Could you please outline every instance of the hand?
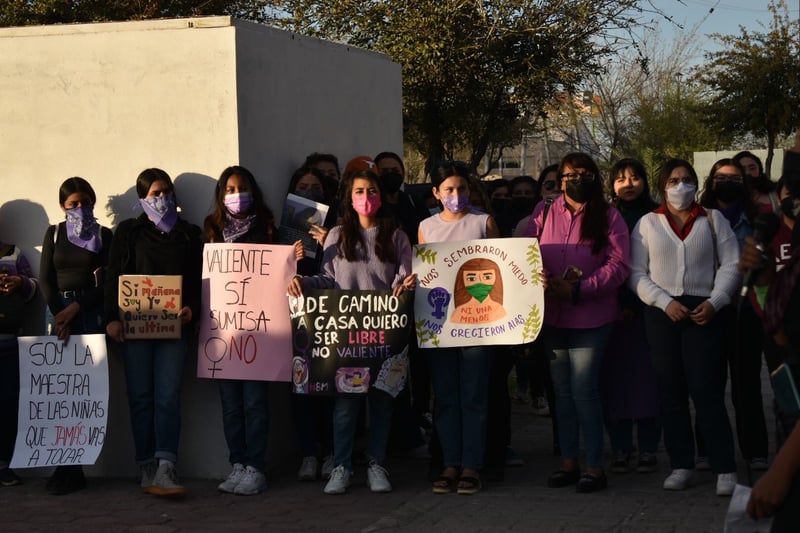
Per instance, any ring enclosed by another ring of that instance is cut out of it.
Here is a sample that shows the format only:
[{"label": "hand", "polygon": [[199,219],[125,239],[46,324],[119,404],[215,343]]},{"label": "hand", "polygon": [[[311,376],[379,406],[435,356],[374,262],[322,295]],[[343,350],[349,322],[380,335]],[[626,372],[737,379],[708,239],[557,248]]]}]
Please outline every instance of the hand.
[{"label": "hand", "polygon": [[293,297],[298,298],[302,295],[302,291],[301,276],[294,276],[287,287],[287,291],[289,295]]},{"label": "hand", "polygon": [[192,312],[191,307],[185,306],[179,311],[178,316],[181,320],[181,324],[185,325],[191,322],[192,318]]},{"label": "hand", "polygon": [[753,237],[747,236],[743,247],[739,263],[739,269],[743,272],[747,270],[757,271],[757,275],[754,281],[755,285],[760,286],[766,286],[770,285],[775,273],[775,263],[771,247],[765,247],[757,242]]},{"label": "hand", "polygon": [[311,228],[310,228],[308,233],[322,246],[324,243],[329,231],[328,229],[316,224],[311,224]]},{"label": "hand", "polygon": [[791,472],[776,468],[770,468],[757,482],[753,488],[747,506],[747,513],[755,519],[758,519],[772,515],[784,500],[791,484],[792,477]]},{"label": "hand", "polygon": [[675,300],[673,300],[666,306],[665,312],[670,319],[674,322],[678,322],[685,319],[689,317],[690,310]]},{"label": "hand", "polygon": [[69,339],[70,333],[70,326],[72,322],[78,314],[80,310],[80,304],[74,301],[55,315],[55,333],[59,339],[65,342]]},{"label": "hand", "polygon": [[297,240],[294,244],[294,250],[296,261],[300,261],[305,258],[305,251],[301,241]]},{"label": "hand", "polygon": [[564,301],[571,301],[572,299],[573,283],[567,281],[557,276],[552,276],[547,279],[546,288],[556,299]]},{"label": "hand", "polygon": [[106,327],[106,333],[108,337],[117,342],[124,342],[124,329],[123,325],[121,321],[111,321]]},{"label": "hand", "polygon": [[22,277],[17,275],[9,275],[5,274],[0,277],[0,292],[8,294],[12,294],[16,292],[22,285]]},{"label": "hand", "polygon": [[712,304],[707,300],[706,300],[689,313],[689,317],[697,324],[703,326],[709,324],[713,318],[716,312]]},{"label": "hand", "polygon": [[393,290],[393,295],[396,297],[401,295],[405,291],[414,291],[416,287],[416,274],[411,274],[403,280],[402,284],[397,285]]}]

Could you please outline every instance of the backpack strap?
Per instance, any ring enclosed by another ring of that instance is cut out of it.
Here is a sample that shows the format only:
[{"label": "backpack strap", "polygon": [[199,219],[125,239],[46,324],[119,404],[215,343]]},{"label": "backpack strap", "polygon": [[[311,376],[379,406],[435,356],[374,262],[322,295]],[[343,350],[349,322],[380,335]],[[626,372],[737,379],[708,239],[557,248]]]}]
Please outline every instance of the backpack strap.
[{"label": "backpack strap", "polygon": [[541,229],[538,237],[540,238],[543,232],[548,213],[553,203],[554,197],[549,197],[545,199],[545,204],[543,210],[543,216],[542,220]]},{"label": "backpack strap", "polygon": [[714,270],[717,271],[720,266],[720,261],[718,251],[718,247],[717,243],[718,241],[713,218],[713,210],[708,208],[707,213],[707,217],[709,224],[713,245],[713,252]]}]

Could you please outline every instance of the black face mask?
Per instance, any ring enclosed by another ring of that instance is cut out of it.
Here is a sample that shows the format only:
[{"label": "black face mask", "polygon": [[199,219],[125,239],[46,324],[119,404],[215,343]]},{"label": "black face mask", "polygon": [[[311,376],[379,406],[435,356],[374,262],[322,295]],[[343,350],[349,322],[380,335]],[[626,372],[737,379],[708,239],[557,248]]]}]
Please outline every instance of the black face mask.
[{"label": "black face mask", "polygon": [[511,208],[515,215],[521,214],[524,216],[531,214],[536,204],[536,198],[529,196],[517,196],[511,198]]},{"label": "black face mask", "polygon": [[719,182],[714,185],[714,193],[719,200],[728,203],[734,203],[742,198],[744,189],[741,183],[733,182],[727,181],[729,182]]},{"label": "black face mask", "polygon": [[321,190],[317,189],[306,189],[301,191],[296,191],[295,194],[304,198],[320,203],[324,202],[324,196]]},{"label": "black face mask", "polygon": [[774,184],[769,178],[762,174],[752,179],[752,184],[753,188],[755,188],[757,192],[764,194],[771,192],[774,188]]},{"label": "black face mask", "polygon": [[399,191],[403,181],[403,175],[398,172],[388,171],[379,175],[379,184],[383,192],[387,194],[393,194]]},{"label": "black face mask", "polygon": [[795,221],[797,216],[800,209],[800,200],[795,199],[791,197],[787,197],[780,201],[780,206],[782,214]]},{"label": "black face mask", "polygon": [[565,193],[569,198],[578,203],[585,203],[590,199],[592,194],[593,182],[589,180],[578,179],[580,180],[567,180]]},{"label": "black face mask", "polygon": [[492,208],[496,214],[500,215],[505,213],[509,209],[511,202],[509,198],[495,198],[491,200]]}]

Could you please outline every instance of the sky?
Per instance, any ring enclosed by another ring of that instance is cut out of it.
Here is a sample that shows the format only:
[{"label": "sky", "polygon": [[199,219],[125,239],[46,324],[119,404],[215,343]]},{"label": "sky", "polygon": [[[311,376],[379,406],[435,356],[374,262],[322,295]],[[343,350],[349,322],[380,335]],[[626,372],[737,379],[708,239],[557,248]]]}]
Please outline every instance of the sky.
[{"label": "sky", "polygon": [[[731,34],[739,34],[739,26],[756,31],[763,31],[767,29],[772,16],[768,9],[769,0],[653,0],[654,4],[672,16],[675,22],[683,27],[683,30],[672,25],[665,21],[659,24],[659,29],[665,39],[673,38],[684,31],[688,35],[694,34],[698,38],[701,51],[711,51],[719,49],[719,43],[707,36],[712,33]],[[790,17],[797,20],[800,8],[800,0],[787,0]]]}]

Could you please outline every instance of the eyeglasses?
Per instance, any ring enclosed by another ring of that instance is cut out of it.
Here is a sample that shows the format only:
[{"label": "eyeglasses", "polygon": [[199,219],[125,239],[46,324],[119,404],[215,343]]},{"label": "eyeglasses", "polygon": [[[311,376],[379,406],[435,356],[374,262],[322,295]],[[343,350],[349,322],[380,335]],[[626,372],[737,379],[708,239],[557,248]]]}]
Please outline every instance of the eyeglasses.
[{"label": "eyeglasses", "polygon": [[730,182],[739,183],[743,181],[742,175],[736,174],[714,174],[713,178],[715,182]]},{"label": "eyeglasses", "polygon": [[591,172],[578,173],[575,172],[571,173],[565,173],[560,175],[563,180],[571,181],[580,179],[590,181],[594,180],[595,174]]},{"label": "eyeglasses", "polygon": [[554,181],[545,181],[542,186],[544,190],[549,191],[553,191],[556,187],[556,182]]}]

